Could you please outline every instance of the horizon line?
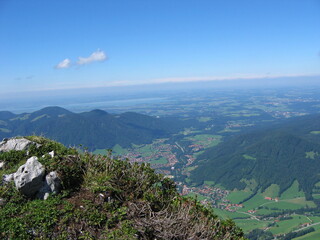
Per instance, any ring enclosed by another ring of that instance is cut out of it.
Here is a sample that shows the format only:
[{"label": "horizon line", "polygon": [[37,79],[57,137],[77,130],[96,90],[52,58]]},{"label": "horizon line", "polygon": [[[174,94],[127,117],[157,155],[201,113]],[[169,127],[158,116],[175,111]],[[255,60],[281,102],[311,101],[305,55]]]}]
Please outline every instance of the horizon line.
[{"label": "horizon line", "polygon": [[93,84],[88,85],[57,87],[36,89],[30,90],[23,90],[11,92],[0,92],[1,94],[22,93],[30,93],[44,91],[49,91],[78,90],[85,89],[108,88],[120,87],[139,86],[156,85],[170,83],[176,83],[180,84],[184,83],[209,82],[216,82],[238,80],[252,80],[257,79],[255,80],[271,79],[284,78],[307,77],[320,77],[320,72],[315,74],[293,74],[275,75],[265,74],[267,75],[240,74],[236,76],[224,76],[220,77],[216,76],[202,77],[179,77],[157,78],[149,80],[127,81],[126,80],[120,81],[97,82]]}]

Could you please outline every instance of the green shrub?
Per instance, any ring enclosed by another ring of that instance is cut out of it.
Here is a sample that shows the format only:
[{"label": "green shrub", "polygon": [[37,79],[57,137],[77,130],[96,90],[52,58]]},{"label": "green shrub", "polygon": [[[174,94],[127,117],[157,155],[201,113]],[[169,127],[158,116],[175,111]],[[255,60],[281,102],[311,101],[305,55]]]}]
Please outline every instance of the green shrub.
[{"label": "green shrub", "polygon": [[12,150],[8,152],[4,152],[0,154],[0,162],[5,162],[4,169],[5,172],[13,172],[17,170],[20,165],[24,163],[27,159],[27,156],[26,151],[18,151]]}]

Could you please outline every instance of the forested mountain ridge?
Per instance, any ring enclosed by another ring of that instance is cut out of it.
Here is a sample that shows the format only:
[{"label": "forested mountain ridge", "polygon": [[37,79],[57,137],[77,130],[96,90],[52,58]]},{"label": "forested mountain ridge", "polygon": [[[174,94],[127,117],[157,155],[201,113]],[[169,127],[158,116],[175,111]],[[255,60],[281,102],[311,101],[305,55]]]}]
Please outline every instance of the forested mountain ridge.
[{"label": "forested mountain ridge", "polygon": [[126,147],[130,147],[132,143],[137,144],[149,143],[156,138],[160,138],[167,137],[171,134],[183,129],[183,122],[176,120],[172,120],[153,117],[136,113],[125,113],[117,115],[110,114],[101,110],[95,110],[78,114],[59,107],[48,107],[32,113],[16,114],[9,112],[0,112],[0,138],[6,138],[19,135],[21,136],[34,134],[46,136],[61,142],[66,145],[77,145],[81,144],[86,146],[91,150],[102,148],[111,148],[116,144]]},{"label": "forested mountain ridge", "polygon": [[246,186],[246,180],[254,181],[257,185],[256,190],[260,188],[263,190],[272,184],[278,184],[280,187],[280,194],[292,185],[293,181],[297,180],[301,188],[305,193],[308,199],[312,198],[312,190],[315,184],[320,181],[320,134],[320,114],[316,114],[290,119],[278,124],[236,136],[226,141],[215,147],[209,149],[199,157],[198,167],[192,172],[191,177],[196,184],[201,184],[205,180],[210,180],[221,184],[229,189],[244,189]]}]

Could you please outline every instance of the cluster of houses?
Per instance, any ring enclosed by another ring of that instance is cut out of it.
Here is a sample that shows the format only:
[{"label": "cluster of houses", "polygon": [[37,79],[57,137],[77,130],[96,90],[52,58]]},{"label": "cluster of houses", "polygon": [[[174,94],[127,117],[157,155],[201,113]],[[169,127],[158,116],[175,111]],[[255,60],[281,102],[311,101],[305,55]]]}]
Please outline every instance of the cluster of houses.
[{"label": "cluster of houses", "polygon": [[195,160],[196,158],[192,156],[194,155],[185,155],[186,159],[187,157],[187,162],[186,166],[188,166],[192,164]]},{"label": "cluster of houses", "polygon": [[303,113],[297,112],[281,111],[266,111],[269,112],[273,117],[278,118],[288,118],[292,117],[306,115]]},{"label": "cluster of houses", "polygon": [[200,149],[204,149],[205,146],[201,144],[194,144],[187,146],[192,149],[193,152],[196,152],[202,150]]},{"label": "cluster of houses", "polygon": [[280,199],[276,197],[276,198],[267,197],[263,198],[266,200],[278,202],[279,200]]},{"label": "cluster of houses", "polygon": [[225,202],[219,203],[218,207],[221,209],[223,209],[230,212],[236,212],[239,208],[243,208],[243,205],[241,204],[234,204],[230,203],[227,199],[227,202]]},{"label": "cluster of houses", "polygon": [[246,212],[253,214],[257,212],[257,210],[249,210]]},{"label": "cluster of houses", "polygon": [[128,158],[132,162],[148,162],[153,161],[156,159],[165,158],[168,162],[169,163],[162,164],[158,164],[158,167],[165,166],[174,166],[178,161],[177,157],[172,152],[172,147],[175,147],[168,144],[153,144],[152,147],[154,148],[154,152],[145,156],[144,156],[138,151],[131,151],[123,156],[124,158]]},{"label": "cluster of houses", "polygon": [[207,199],[207,200],[203,202],[206,204],[210,203],[213,207],[229,210],[227,211],[234,211],[234,208],[239,208],[243,207],[242,204],[231,204],[229,200],[226,199],[226,197],[229,193],[229,191],[214,187],[212,187],[205,185],[201,188],[189,187],[186,185],[182,185],[181,191],[181,195],[187,195],[191,193],[193,193],[201,195],[208,198]]},{"label": "cluster of houses", "polygon": [[233,121],[228,121],[226,125],[225,126],[226,129],[236,128],[245,127],[253,126],[254,124],[245,123],[241,123]]}]

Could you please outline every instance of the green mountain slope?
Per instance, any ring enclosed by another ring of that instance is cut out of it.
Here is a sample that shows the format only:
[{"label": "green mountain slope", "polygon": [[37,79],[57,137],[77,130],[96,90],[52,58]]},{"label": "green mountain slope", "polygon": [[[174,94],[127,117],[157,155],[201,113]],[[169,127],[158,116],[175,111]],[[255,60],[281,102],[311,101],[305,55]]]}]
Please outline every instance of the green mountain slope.
[{"label": "green mountain slope", "polygon": [[320,134],[315,134],[320,128],[320,115],[311,115],[288,120],[277,125],[236,136],[225,142],[207,151],[198,158],[199,167],[193,171],[191,177],[193,181],[199,184],[204,180],[210,180],[221,184],[230,189],[244,189],[246,186],[245,179],[250,180],[254,179],[258,184],[257,188],[265,189],[273,183],[280,185],[280,194],[292,185],[294,180],[297,180],[300,186],[305,193],[307,198],[310,199],[312,190],[315,184],[320,181]]},{"label": "green mountain slope", "polygon": [[0,114],[0,119],[6,120],[14,117],[16,115],[8,111],[1,111]]},{"label": "green mountain slope", "polygon": [[151,143],[153,139],[167,137],[171,134],[176,132],[183,128],[183,125],[177,120],[174,121],[152,117],[136,113],[126,113],[118,115],[113,115],[101,110],[95,110],[88,112],[76,114],[59,107],[48,107],[29,114],[26,113],[17,115],[7,112],[0,112],[0,138],[10,137],[20,135],[29,135],[34,134],[46,136],[61,142],[67,145],[77,145],[82,144],[86,146],[91,150],[105,148],[111,148],[115,145],[118,144],[124,147],[129,147],[132,143],[136,144]]}]

